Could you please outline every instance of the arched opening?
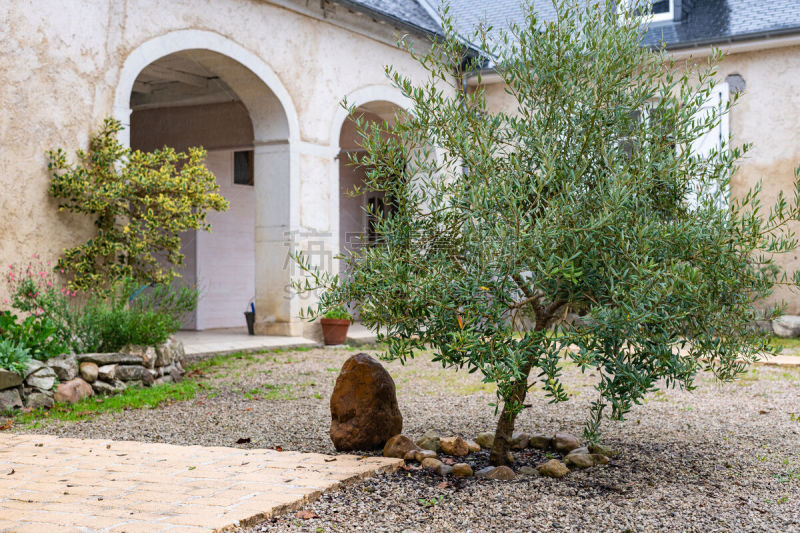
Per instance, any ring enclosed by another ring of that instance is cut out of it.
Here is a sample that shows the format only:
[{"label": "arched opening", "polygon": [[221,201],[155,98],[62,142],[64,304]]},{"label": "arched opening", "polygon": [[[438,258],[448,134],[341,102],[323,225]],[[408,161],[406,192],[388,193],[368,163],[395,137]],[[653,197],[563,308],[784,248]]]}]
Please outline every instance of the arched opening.
[{"label": "arched opening", "polygon": [[[342,124],[339,137],[340,148],[339,165],[339,250],[342,255],[346,255],[359,247],[368,245],[376,239],[373,230],[374,221],[370,212],[388,214],[391,209],[391,203],[380,194],[366,192],[356,196],[351,195],[354,188],[363,184],[368,169],[353,165],[349,156],[363,151],[354,120],[348,117]],[[356,114],[365,120],[380,123],[385,121],[391,124],[397,119],[402,117],[403,109],[393,102],[380,100],[363,104],[356,108]],[[342,272],[345,267],[343,262],[338,266]]]},{"label": "arched opening", "polygon": [[223,213],[209,213],[212,233],[194,232],[183,236],[184,265],[183,276],[202,290],[197,312],[184,325],[191,329],[245,327],[244,312],[252,300],[256,304],[256,333],[298,335],[302,325],[297,322],[296,303],[286,295],[290,272],[285,268],[286,243],[296,222],[295,178],[291,142],[296,136],[297,126],[296,115],[286,92],[266,65],[251,54],[219,36],[200,32],[176,32],[147,43],[133,53],[124,65],[115,108],[115,115],[130,126],[123,137],[134,148],[150,150],[166,145],[180,150],[200,145],[208,151],[207,166],[216,175],[221,193],[230,201],[230,209]]}]

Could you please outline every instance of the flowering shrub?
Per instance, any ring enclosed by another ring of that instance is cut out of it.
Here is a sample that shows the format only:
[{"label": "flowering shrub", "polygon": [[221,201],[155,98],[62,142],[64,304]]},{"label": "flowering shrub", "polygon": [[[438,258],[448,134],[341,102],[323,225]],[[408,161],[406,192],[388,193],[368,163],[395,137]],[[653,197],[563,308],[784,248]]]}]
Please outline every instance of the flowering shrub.
[{"label": "flowering shrub", "polygon": [[64,288],[58,289],[57,280],[48,263],[43,262],[34,254],[33,260],[23,267],[9,265],[6,279],[12,299],[3,302],[9,304],[16,310],[29,315],[22,319],[8,310],[0,312],[0,337],[14,342],[27,349],[32,357],[41,360],[45,360],[63,353],[68,350],[70,332],[69,324],[60,318],[64,316],[63,310],[68,306],[67,297],[75,295]]},{"label": "flowering shrub", "polygon": [[78,298],[78,293],[63,285],[49,263],[35,257],[25,266],[9,265],[5,276],[11,298],[3,302],[25,316],[21,318],[9,310],[0,312],[0,338],[9,339],[28,349],[33,358],[43,360],[70,351],[77,353],[116,351],[128,344],[153,345],[163,342],[180,328],[185,314],[196,308],[198,293],[194,288],[155,284],[145,290],[134,280],[126,278],[111,285],[110,296],[91,294]]}]

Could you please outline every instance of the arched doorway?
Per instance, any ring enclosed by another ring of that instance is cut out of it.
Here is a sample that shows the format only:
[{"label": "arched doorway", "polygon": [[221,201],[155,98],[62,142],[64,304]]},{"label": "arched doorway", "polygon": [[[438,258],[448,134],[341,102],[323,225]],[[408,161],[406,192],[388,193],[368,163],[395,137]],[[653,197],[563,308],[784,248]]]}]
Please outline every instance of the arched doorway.
[{"label": "arched doorway", "polygon": [[[350,155],[362,152],[358,131],[352,118],[347,118],[341,126],[339,137],[340,152],[338,157],[339,162],[339,250],[341,255],[346,255],[361,246],[369,245],[376,237],[373,233],[374,221],[370,218],[376,213],[388,213],[391,207],[382,194],[366,193],[355,196],[351,194],[354,188],[363,184],[367,169],[359,166],[353,166]],[[366,102],[355,109],[355,114],[364,120],[379,123],[386,122],[390,124],[402,117],[403,109],[395,103],[383,100]],[[340,270],[344,268],[344,263],[339,264]]]},{"label": "arched doorway", "polygon": [[292,232],[297,227],[296,156],[293,151],[298,129],[296,114],[288,94],[272,71],[261,59],[221,36],[207,32],[188,30],[165,35],[148,42],[131,53],[123,66],[115,104],[115,116],[130,127],[124,131],[122,140],[135,148],[152,149],[166,144],[179,149],[202,144],[209,152],[207,164],[217,177],[222,193],[232,204],[227,213],[211,214],[212,234],[185,235],[186,278],[197,283],[203,293],[196,315],[186,327],[203,329],[244,325],[243,313],[251,300],[255,300],[257,333],[265,334],[299,335],[303,328],[297,317],[297,303],[286,290],[291,276],[285,264]]}]

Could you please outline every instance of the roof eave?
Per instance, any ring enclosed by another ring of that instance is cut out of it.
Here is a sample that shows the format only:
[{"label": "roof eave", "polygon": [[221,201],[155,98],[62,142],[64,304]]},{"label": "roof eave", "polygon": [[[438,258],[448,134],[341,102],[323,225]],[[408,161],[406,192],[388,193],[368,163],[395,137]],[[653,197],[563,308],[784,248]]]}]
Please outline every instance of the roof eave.
[{"label": "roof eave", "polygon": [[[722,38],[699,39],[674,43],[665,43],[664,49],[671,52],[684,51],[697,48],[709,47],[737,43],[784,37],[788,35],[800,34],[800,26],[795,27],[785,28],[775,30],[770,30],[740,34]],[[648,45],[649,48],[658,49],[662,46],[661,45]]]},{"label": "roof eave", "polygon": [[384,22],[391,24],[400,29],[408,31],[432,40],[437,37],[441,37],[441,33],[425,28],[390,14],[369,8],[365,6],[349,0],[330,0],[343,6],[352,11],[362,13],[373,17]]}]

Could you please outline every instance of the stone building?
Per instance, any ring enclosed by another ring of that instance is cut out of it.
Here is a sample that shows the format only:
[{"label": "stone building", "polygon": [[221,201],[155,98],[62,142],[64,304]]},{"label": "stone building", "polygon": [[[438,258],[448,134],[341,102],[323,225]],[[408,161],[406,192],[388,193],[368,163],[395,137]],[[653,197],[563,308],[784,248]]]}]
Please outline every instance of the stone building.
[{"label": "stone building", "polygon": [[[69,150],[86,146],[90,133],[110,114],[124,123],[123,141],[136,148],[205,146],[209,153],[208,162],[232,208],[210,217],[214,232],[184,235],[185,277],[203,290],[200,306],[186,327],[202,329],[243,325],[242,311],[254,300],[259,334],[298,335],[312,333],[297,315],[304,301],[287,290],[292,271],[288,255],[293,247],[306,250],[326,267],[336,269],[332,256],[368,227],[362,208],[370,198],[348,198],[342,194],[361,177],[346,163],[346,153],[359,147],[341,102],[344,97],[369,119],[390,119],[407,104],[385,77],[383,67],[390,64],[414,78],[423,71],[396,43],[404,35],[423,48],[440,27],[434,0],[181,0],[163,3],[150,0],[41,0],[35,3],[12,1],[0,8],[0,110],[0,257],[6,264],[23,261],[34,253],[55,259],[64,247],[89,238],[91,226],[86,219],[59,212],[49,195],[45,151],[59,146]],[[745,91],[740,103],[717,134],[732,135],[735,142],[754,142],[755,148],[736,176],[733,192],[762,179],[769,198],[792,184],[792,169],[800,163],[800,94],[794,85],[800,72],[800,8],[794,0],[705,0],[667,0],[654,3],[656,14],[646,45],[663,42],[680,61],[704,61],[712,45],[720,45],[729,55],[722,64],[719,88],[720,102],[732,91]],[[453,0],[453,13],[464,26],[486,19],[500,27],[522,16],[518,0]],[[500,79],[484,75],[483,84],[493,108],[508,108]],[[536,2],[545,17],[551,14],[548,2]],[[790,301],[789,313],[800,313],[800,305]],[[799,264],[794,254],[787,263]]]}]

